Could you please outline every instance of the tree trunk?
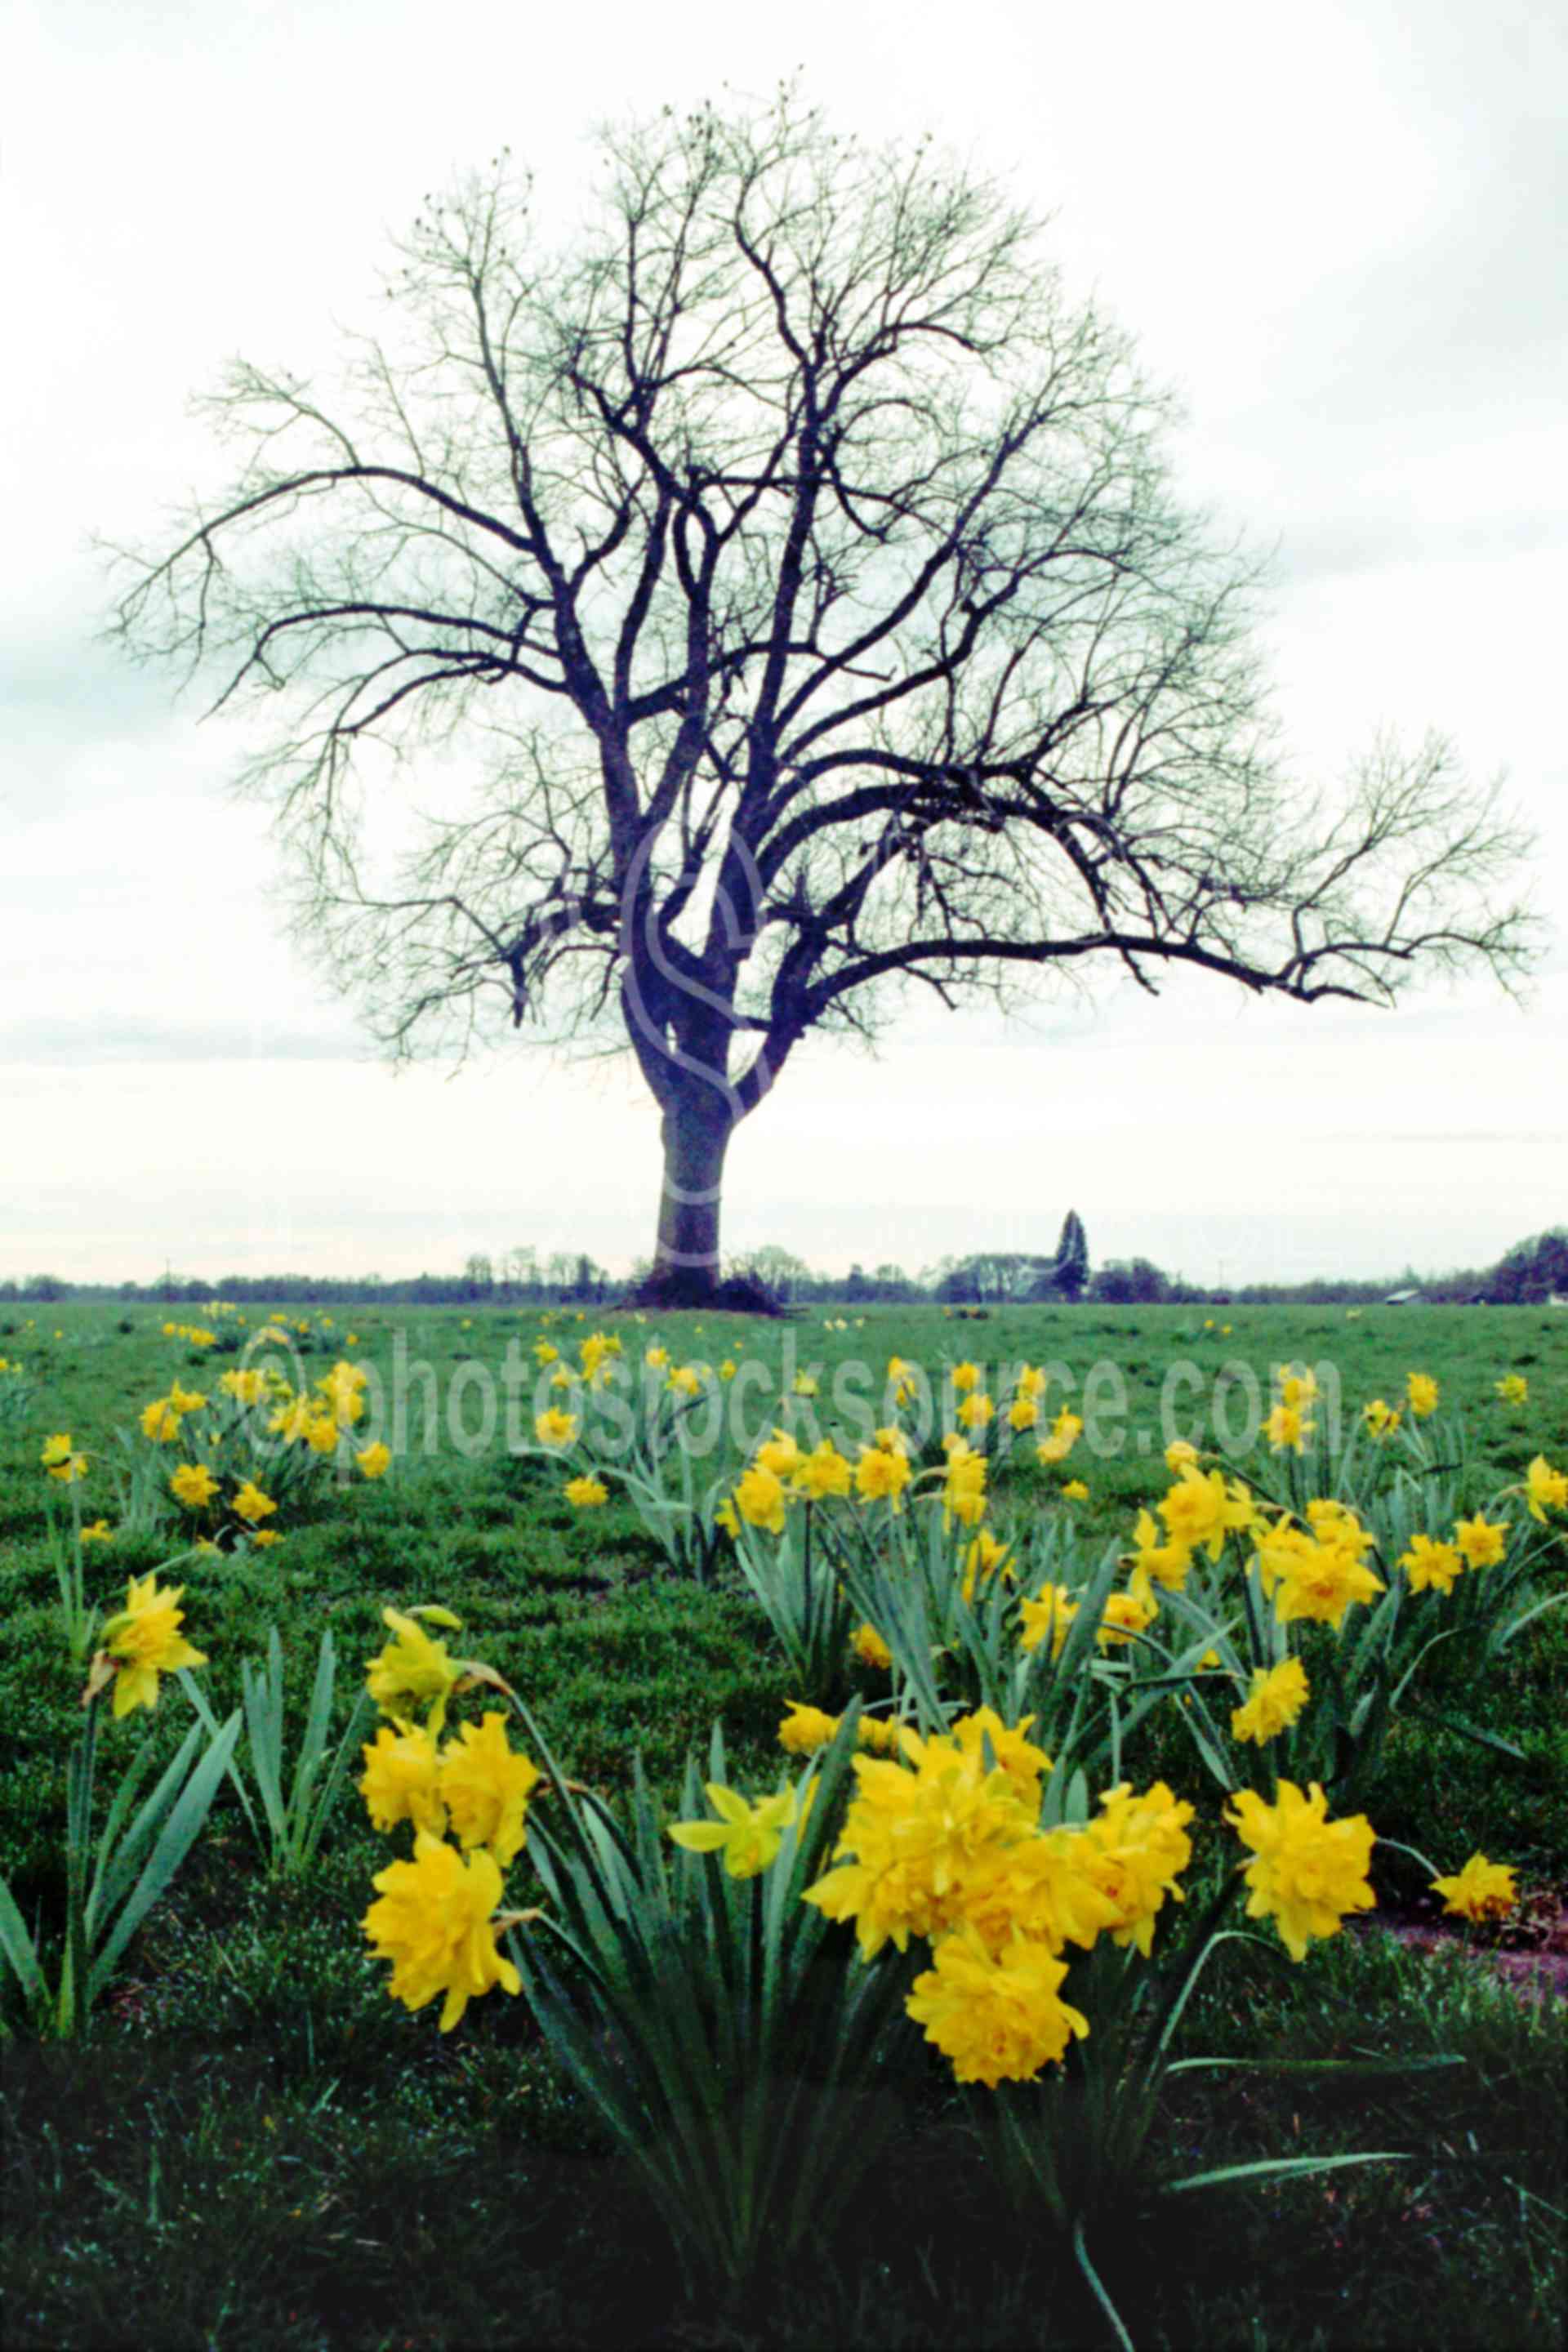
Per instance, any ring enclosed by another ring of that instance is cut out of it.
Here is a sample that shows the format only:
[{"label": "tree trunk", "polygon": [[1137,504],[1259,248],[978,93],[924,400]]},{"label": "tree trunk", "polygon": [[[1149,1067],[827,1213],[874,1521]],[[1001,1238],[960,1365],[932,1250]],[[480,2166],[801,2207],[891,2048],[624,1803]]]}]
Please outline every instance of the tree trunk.
[{"label": "tree trunk", "polygon": [[716,1087],[682,1088],[665,1110],[662,1125],[664,1167],[654,1265],[648,1287],[665,1305],[700,1306],[711,1299],[720,1280],[720,1221],[723,1164],[733,1123],[729,1104]]}]

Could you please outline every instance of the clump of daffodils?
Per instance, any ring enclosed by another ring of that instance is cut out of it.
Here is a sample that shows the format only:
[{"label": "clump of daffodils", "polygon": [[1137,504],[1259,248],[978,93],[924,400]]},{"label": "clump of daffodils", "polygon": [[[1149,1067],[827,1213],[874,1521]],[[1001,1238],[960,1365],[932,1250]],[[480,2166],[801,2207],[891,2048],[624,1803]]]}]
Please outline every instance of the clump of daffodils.
[{"label": "clump of daffodils", "polygon": [[359,1784],[374,1827],[387,1834],[407,1822],[414,1830],[414,1858],[392,1863],[372,1881],[381,1898],[366,1911],[362,1924],[378,1956],[393,1962],[388,1992],[413,2011],[442,1996],[441,2031],[452,2030],[470,2000],[497,1986],[514,1996],[521,1988],[517,1969],[498,1949],[497,1936],[515,1915],[500,1914],[504,1872],[524,1846],[529,1805],[542,1776],[531,1759],[510,1747],[505,1716],[490,1709],[442,1742],[447,1706],[455,1692],[500,1678],[474,1661],[456,1659],[424,1621],[454,1631],[459,1622],[448,1611],[428,1605],[416,1611],[383,1612],[392,1638],[367,1667],[366,1686],[386,1720],[362,1750],[365,1768]]},{"label": "clump of daffodils", "polygon": [[889,1431],[879,1432],[877,1444],[860,1447],[858,1461],[853,1463],[827,1438],[807,1452],[789,1429],[778,1427],[757,1449],[729,1497],[716,1510],[717,1522],[734,1535],[741,1521],[773,1534],[784,1534],[787,1507],[795,1501],[816,1502],[831,1497],[855,1498],[863,1503],[887,1498],[896,1511],[910,1475],[907,1454]]},{"label": "clump of daffodils", "polygon": [[1350,1606],[1367,1603],[1386,1588],[1365,1562],[1365,1556],[1373,1547],[1374,1538],[1351,1509],[1335,1500],[1310,1501],[1305,1527],[1283,1518],[1257,1541],[1256,1564],[1264,1593],[1273,1598],[1276,1614],[1282,1624],[1301,1619],[1326,1623],[1337,1631]]},{"label": "clump of daffodils", "polygon": [[855,1758],[857,1786],[829,1871],[804,1895],[830,1918],[853,1923],[862,1956],[870,1960],[890,1941],[901,1952],[913,1936],[931,1943],[932,1967],[916,1979],[905,2007],[965,2083],[1030,2079],[1089,2030],[1089,2021],[1062,1997],[1069,1942],[1087,1951],[1102,1934],[1148,1953],[1157,1916],[1191,1857],[1185,1826],[1193,1812],[1161,1782],[1141,1795],[1124,1784],[1104,1794],[1097,1818],[1081,1826],[1038,1830],[1041,1786],[1052,1760],[1028,1738],[1032,1717],[1011,1727],[983,1708],[929,1738],[902,1728],[895,1759]]},{"label": "clump of daffodils", "polygon": [[1273,1451],[1304,1452],[1309,1440],[1314,1435],[1316,1425],[1310,1413],[1319,1393],[1316,1377],[1312,1370],[1282,1364],[1276,1372],[1278,1398],[1264,1425],[1263,1437]]}]

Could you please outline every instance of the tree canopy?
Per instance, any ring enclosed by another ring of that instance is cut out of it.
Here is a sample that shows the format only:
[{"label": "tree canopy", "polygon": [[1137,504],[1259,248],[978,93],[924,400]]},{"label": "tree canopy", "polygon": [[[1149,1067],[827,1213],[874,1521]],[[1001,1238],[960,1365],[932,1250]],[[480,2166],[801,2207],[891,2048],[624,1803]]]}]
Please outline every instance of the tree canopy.
[{"label": "tree canopy", "polygon": [[[997,188],[920,147],[871,152],[835,133],[786,87],[773,104],[729,118],[708,107],[602,133],[597,215],[569,247],[544,248],[508,159],[420,215],[390,288],[387,331],[356,340],[347,377],[330,395],[298,375],[237,361],[206,410],[243,455],[230,488],[197,504],[173,546],[134,556],[116,625],[132,648],[214,679],[214,709],[261,712],[266,739],[245,780],[270,797],[293,855],[300,925],[393,1054],[453,1051],[528,1022],[542,1040],[631,1046],[661,1115],[666,1158],[654,1276],[679,1295],[702,1297],[719,1265],[719,1205],[727,1141],[814,1030],[872,1035],[915,983],[944,1003],[1071,976],[1091,957],[1152,991],[1172,965],[1305,1002],[1336,994],[1389,1003],[1412,973],[1482,965],[1509,981],[1530,949],[1512,877],[1523,844],[1438,741],[1375,744],[1332,794],[1293,775],[1279,754],[1251,635],[1258,570],[1177,499],[1163,445],[1171,411],[1099,310],[1067,299],[1033,222]],[[395,821],[402,766],[421,817]]]}]

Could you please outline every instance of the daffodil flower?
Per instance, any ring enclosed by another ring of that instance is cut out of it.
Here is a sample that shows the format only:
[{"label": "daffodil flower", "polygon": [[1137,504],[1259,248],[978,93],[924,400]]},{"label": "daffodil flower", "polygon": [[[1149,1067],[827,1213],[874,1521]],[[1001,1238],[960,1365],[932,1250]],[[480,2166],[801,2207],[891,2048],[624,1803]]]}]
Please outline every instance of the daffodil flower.
[{"label": "daffodil flower", "polygon": [[679,1822],[668,1825],[668,1834],[673,1842],[690,1852],[722,1852],[726,1872],[735,1878],[752,1877],[767,1868],[778,1855],[784,1831],[797,1822],[798,1791],[791,1787],[752,1804],[721,1783],[708,1783],[704,1791],[719,1821]]}]

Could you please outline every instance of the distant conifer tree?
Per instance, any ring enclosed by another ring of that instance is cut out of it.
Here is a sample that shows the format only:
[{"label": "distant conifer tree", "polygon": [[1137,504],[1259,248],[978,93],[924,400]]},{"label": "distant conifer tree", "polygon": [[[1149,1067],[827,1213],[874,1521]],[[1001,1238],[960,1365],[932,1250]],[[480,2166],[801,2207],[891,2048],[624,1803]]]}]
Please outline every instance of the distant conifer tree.
[{"label": "distant conifer tree", "polygon": [[1053,1286],[1066,1297],[1076,1298],[1081,1295],[1089,1276],[1089,1256],[1086,1230],[1076,1210],[1069,1209],[1063,1223],[1052,1277]]}]

